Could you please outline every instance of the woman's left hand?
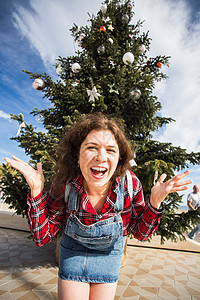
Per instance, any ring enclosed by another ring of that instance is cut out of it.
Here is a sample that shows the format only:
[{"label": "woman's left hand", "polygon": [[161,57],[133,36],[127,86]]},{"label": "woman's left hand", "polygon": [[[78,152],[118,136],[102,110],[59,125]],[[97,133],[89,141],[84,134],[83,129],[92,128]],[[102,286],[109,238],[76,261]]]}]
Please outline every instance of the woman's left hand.
[{"label": "woman's left hand", "polygon": [[163,182],[165,179],[167,175],[166,174],[162,174],[151,190],[150,202],[153,207],[157,209],[159,209],[161,203],[166,197],[169,193],[177,192],[178,191],[182,191],[188,189],[187,185],[192,183],[192,181],[190,180],[180,182],[180,180],[186,176],[191,172],[189,170],[185,172],[177,175],[165,182]]}]

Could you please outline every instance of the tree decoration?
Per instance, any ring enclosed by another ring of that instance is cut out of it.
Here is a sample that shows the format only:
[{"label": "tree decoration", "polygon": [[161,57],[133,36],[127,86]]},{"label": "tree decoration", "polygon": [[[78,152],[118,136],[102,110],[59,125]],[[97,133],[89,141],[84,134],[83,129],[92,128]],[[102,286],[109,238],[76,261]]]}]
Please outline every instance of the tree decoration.
[{"label": "tree decoration", "polygon": [[111,25],[113,24],[109,24],[108,26],[108,30],[113,31],[114,29],[115,28]]},{"label": "tree decoration", "polygon": [[131,167],[136,166],[137,166],[137,162],[136,164],[135,159],[131,159],[129,162],[129,163]]},{"label": "tree decoration", "polygon": [[73,63],[71,67],[73,73],[78,73],[80,71],[81,67],[79,64],[80,63]]},{"label": "tree decoration", "polygon": [[139,50],[142,55],[146,50],[146,48],[144,44],[143,44],[139,46]]},{"label": "tree decoration", "polygon": [[86,36],[84,35],[86,34],[82,33],[80,34],[78,39],[81,40]]},{"label": "tree decoration", "polygon": [[124,23],[128,23],[129,21],[129,16],[126,14],[122,16],[122,20]]},{"label": "tree decoration", "polygon": [[158,61],[160,62],[156,62],[156,66],[157,68],[161,68],[162,64],[162,62]]},{"label": "tree decoration", "polygon": [[82,47],[83,42],[80,40],[77,41],[78,46]]},{"label": "tree decoration", "polygon": [[33,82],[32,85],[35,90],[42,90],[43,89],[45,85],[44,81],[40,78],[36,78]]},{"label": "tree decoration", "polygon": [[124,64],[132,64],[134,60],[134,55],[130,52],[126,52],[123,56],[123,60]]},{"label": "tree decoration", "polygon": [[78,86],[80,82],[79,80],[75,80],[71,85],[74,87]]},{"label": "tree decoration", "polygon": [[129,34],[129,36],[132,40],[134,36],[133,34]]},{"label": "tree decoration", "polygon": [[63,73],[64,69],[61,64],[59,64],[56,69],[56,73],[59,75],[61,75]]},{"label": "tree decoration", "polygon": [[112,44],[113,44],[113,40],[114,39],[110,38],[107,40]]},{"label": "tree decoration", "polygon": [[116,4],[116,8],[120,8],[121,6],[120,2],[117,2]]},{"label": "tree decoration", "polygon": [[106,27],[105,26],[101,26],[100,28],[100,32],[106,32]]},{"label": "tree decoration", "polygon": [[130,90],[129,94],[131,99],[138,100],[141,96],[141,92],[138,88],[134,88]]},{"label": "tree decoration", "polygon": [[107,11],[107,5],[105,4],[104,3],[101,7],[101,11],[104,15]]},{"label": "tree decoration", "polygon": [[111,84],[113,85],[108,85],[109,89],[110,88],[109,92],[111,93],[115,93],[119,95],[119,93],[118,89],[114,89],[115,84]]},{"label": "tree decoration", "polygon": [[128,7],[131,11],[132,8],[132,6],[131,2],[128,2],[127,5],[127,9]]},{"label": "tree decoration", "polygon": [[111,21],[111,20],[108,16],[107,18],[103,17],[102,20],[106,23],[110,23]]},{"label": "tree decoration", "polygon": [[81,33],[78,38],[77,43],[79,46],[82,46],[83,40],[85,36],[85,34],[83,33]]},{"label": "tree decoration", "polygon": [[100,45],[97,49],[97,51],[99,55],[103,55],[105,52],[105,46],[104,45]]},{"label": "tree decoration", "polygon": [[113,62],[111,59],[110,64],[113,69],[115,66],[114,60]]},{"label": "tree decoration", "polygon": [[89,97],[89,101],[95,101],[96,98],[97,100],[100,95],[101,94],[97,93],[97,90],[95,86],[94,86],[92,90],[87,89],[87,93]]},{"label": "tree decoration", "polygon": [[36,121],[39,123],[43,123],[44,119],[44,116],[41,114],[39,114],[35,116]]}]

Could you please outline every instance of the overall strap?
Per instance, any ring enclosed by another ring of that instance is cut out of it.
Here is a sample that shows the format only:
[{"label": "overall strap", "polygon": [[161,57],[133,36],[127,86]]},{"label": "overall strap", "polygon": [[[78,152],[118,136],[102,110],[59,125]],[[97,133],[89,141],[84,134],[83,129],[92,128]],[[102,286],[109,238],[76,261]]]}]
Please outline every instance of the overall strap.
[{"label": "overall strap", "polygon": [[[118,184],[118,188],[117,199],[115,205],[115,211],[123,211],[124,197],[124,190],[125,176],[121,177],[120,178],[121,184],[122,185]],[[132,178],[131,174],[129,170],[126,171],[127,184],[128,192],[130,196],[130,197],[132,201],[133,193],[133,185]]]},{"label": "overall strap", "polygon": [[68,198],[71,188],[71,184],[70,183],[66,183],[65,190],[65,195],[64,200],[66,204],[68,199]]},{"label": "overall strap", "polygon": [[131,174],[129,170],[126,171],[127,181],[128,191],[131,199],[132,201],[133,193],[133,183]]},{"label": "overall strap", "polygon": [[116,202],[114,207],[115,211],[120,212],[124,211],[123,210],[124,198],[124,188],[125,176],[121,177],[120,176],[120,180],[121,184],[118,183],[118,190]]},{"label": "overall strap", "polygon": [[78,195],[75,189],[75,186],[69,183],[66,184],[65,193],[65,201],[66,203],[69,195],[68,208],[71,211],[77,211],[78,209]]}]

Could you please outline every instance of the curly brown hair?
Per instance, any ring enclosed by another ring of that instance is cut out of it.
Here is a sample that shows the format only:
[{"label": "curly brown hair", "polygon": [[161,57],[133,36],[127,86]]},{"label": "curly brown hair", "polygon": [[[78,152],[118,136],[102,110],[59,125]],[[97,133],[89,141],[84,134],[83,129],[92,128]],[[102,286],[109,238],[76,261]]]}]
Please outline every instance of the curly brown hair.
[{"label": "curly brown hair", "polygon": [[57,171],[54,180],[54,184],[55,190],[57,190],[68,182],[74,179],[81,174],[81,171],[78,164],[80,148],[82,143],[91,131],[107,130],[111,131],[115,138],[117,142],[119,149],[119,161],[116,169],[113,175],[112,179],[115,179],[116,177],[124,175],[127,169],[131,167],[129,162],[134,156],[131,147],[119,122],[101,113],[91,113],[83,116],[71,126],[69,130],[66,131],[58,146],[57,155],[59,158],[57,166]]}]

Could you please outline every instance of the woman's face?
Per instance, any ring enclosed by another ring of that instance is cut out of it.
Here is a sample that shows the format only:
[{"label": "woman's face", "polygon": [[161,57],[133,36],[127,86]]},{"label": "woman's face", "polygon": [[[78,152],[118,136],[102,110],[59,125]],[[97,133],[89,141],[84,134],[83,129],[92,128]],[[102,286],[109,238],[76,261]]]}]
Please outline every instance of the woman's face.
[{"label": "woman's face", "polygon": [[79,161],[81,171],[84,178],[88,186],[98,187],[107,185],[116,169],[119,159],[119,148],[114,136],[111,131],[107,130],[98,130],[100,131],[93,130],[88,134],[86,138],[82,143],[80,148]]}]

